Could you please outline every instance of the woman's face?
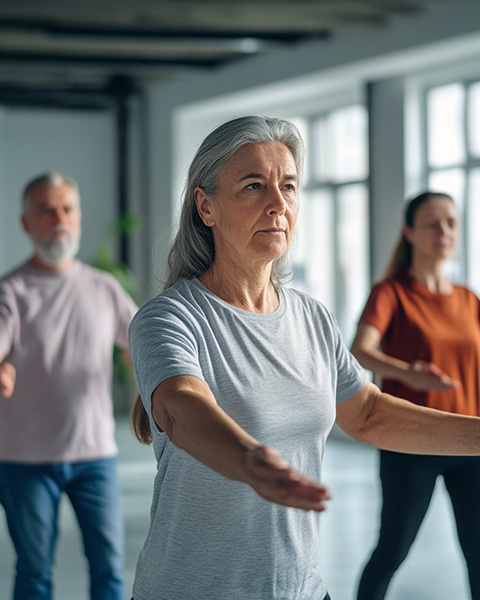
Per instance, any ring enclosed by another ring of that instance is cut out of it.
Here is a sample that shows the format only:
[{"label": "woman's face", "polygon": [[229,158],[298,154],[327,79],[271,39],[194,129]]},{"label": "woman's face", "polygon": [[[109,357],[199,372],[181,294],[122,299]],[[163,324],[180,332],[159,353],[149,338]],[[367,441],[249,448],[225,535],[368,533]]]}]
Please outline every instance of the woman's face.
[{"label": "woman's face", "polygon": [[404,230],[405,236],[412,246],[414,256],[434,261],[443,260],[451,256],[455,250],[456,243],[458,236],[458,220],[456,208],[453,202],[447,198],[436,198],[425,202],[418,207],[414,216],[413,227],[406,226]]},{"label": "woman's face", "polygon": [[296,221],[298,212],[298,177],[294,158],[286,146],[278,142],[271,143],[249,144],[242,147],[233,155],[220,175],[218,182],[218,188],[214,196],[207,196],[201,187],[195,190],[197,208],[204,223],[211,228],[214,239],[216,259],[227,259],[244,266],[268,262],[280,257],[288,248]]}]

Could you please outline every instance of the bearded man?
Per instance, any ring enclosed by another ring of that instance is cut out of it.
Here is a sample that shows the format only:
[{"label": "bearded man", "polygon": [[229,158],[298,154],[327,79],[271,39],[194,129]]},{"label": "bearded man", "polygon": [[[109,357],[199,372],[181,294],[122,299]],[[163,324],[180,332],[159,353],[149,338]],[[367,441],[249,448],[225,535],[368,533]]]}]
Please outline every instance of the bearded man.
[{"label": "bearded man", "polygon": [[46,173],[28,183],[23,194],[22,226],[34,245],[34,252],[30,260],[0,279],[0,501],[5,510],[8,527],[17,556],[13,598],[17,600],[50,600],[53,594],[52,575],[60,499],[65,495],[70,500],[81,530],[85,555],[89,564],[91,600],[121,600],[124,596],[123,582],[124,534],[120,489],[117,472],[113,409],[111,394],[113,345],[128,350],[127,328],[137,307],[113,277],[76,259],[81,233],[81,210],[77,184],[67,176],[57,173]]}]

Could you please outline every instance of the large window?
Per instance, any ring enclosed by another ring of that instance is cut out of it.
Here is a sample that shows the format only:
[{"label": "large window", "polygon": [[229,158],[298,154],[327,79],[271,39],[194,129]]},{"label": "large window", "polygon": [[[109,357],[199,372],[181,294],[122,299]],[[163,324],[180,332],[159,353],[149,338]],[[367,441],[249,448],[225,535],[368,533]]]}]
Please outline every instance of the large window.
[{"label": "large window", "polygon": [[367,114],[363,105],[354,105],[304,118],[293,119],[301,131],[307,146],[306,163],[301,195],[301,205],[293,252],[293,261],[295,276],[292,285],[320,300],[335,314],[347,344],[351,341],[359,314],[367,296],[370,284],[368,250],[368,165]]},{"label": "large window", "polygon": [[457,82],[429,88],[426,92],[425,100],[426,122],[426,184],[432,189],[449,193],[456,202],[461,217],[462,235],[456,256],[450,263],[450,274],[455,280],[466,282],[480,294],[480,237],[478,231],[480,224],[480,81],[472,82]]}]

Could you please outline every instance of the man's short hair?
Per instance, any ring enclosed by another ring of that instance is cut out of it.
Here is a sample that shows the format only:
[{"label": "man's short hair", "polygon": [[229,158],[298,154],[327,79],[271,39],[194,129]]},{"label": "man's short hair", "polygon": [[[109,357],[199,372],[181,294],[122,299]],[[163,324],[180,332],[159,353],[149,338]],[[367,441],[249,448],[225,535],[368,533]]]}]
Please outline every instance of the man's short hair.
[{"label": "man's short hair", "polygon": [[31,193],[33,189],[39,186],[48,187],[55,187],[66,184],[76,192],[79,202],[80,200],[78,185],[74,179],[64,174],[53,171],[51,172],[47,172],[35,177],[26,184],[22,194],[22,204],[23,214],[27,213],[30,206],[31,198]]}]

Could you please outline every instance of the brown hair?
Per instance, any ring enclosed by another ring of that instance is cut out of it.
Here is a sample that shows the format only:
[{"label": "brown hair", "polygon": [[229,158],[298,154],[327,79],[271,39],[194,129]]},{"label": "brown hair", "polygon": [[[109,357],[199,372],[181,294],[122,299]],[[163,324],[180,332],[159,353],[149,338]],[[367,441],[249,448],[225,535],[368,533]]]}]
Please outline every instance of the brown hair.
[{"label": "brown hair", "polygon": [[130,425],[138,441],[147,445],[151,444],[152,440],[152,432],[149,417],[146,411],[140,394],[138,394],[131,409],[130,418]]},{"label": "brown hair", "polygon": [[404,212],[404,222],[402,228],[402,232],[383,274],[383,279],[387,279],[395,277],[401,273],[406,271],[410,268],[412,261],[412,248],[405,236],[403,230],[404,226],[413,227],[414,223],[415,215],[419,207],[430,200],[445,199],[453,201],[452,197],[448,194],[439,192],[425,191],[409,201]]}]

